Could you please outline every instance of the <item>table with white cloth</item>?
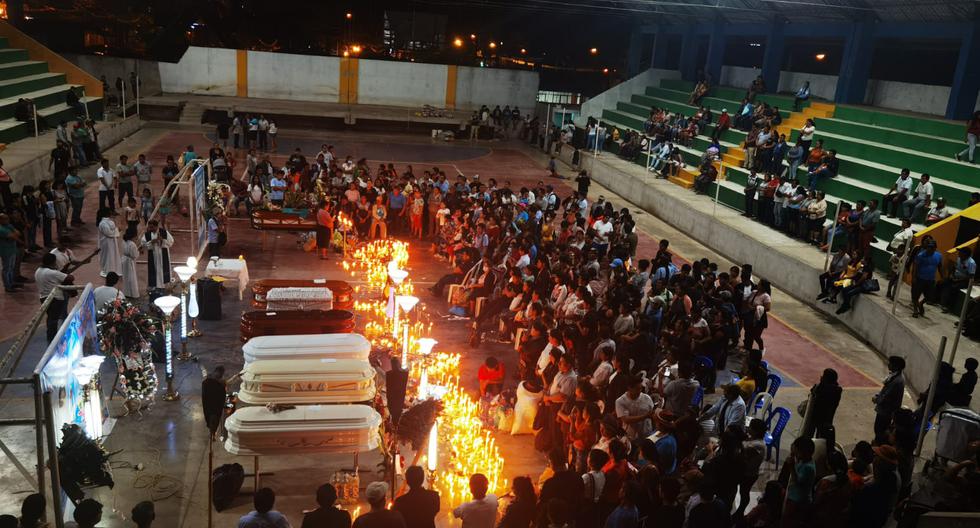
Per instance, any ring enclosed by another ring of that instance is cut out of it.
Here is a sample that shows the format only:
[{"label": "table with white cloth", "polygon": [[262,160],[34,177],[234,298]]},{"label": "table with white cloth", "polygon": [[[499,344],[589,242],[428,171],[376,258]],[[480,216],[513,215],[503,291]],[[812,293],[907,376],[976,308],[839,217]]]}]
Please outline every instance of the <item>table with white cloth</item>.
[{"label": "table with white cloth", "polygon": [[331,290],[325,287],[280,287],[271,289],[266,293],[267,310],[332,310],[333,296]]},{"label": "table with white cloth", "polygon": [[238,282],[239,298],[242,301],[244,292],[248,285],[249,281],[249,277],[247,265],[245,259],[209,259],[205,274],[209,277],[218,276],[228,280],[235,280]]}]

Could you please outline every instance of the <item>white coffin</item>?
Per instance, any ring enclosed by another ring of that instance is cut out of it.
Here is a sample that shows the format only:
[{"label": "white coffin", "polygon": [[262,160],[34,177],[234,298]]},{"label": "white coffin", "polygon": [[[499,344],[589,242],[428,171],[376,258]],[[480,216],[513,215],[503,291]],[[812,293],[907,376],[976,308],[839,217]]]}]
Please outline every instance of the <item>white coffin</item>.
[{"label": "white coffin", "polygon": [[333,306],[333,295],[331,290],[325,287],[282,287],[269,289],[265,298],[267,302],[266,310],[330,310]]},{"label": "white coffin", "polygon": [[324,358],[323,359],[281,360],[274,359],[258,360],[246,365],[242,374],[242,383],[238,395],[242,402],[255,405],[265,405],[269,403],[296,404],[329,404],[367,402],[373,400],[375,393],[375,371],[367,360]]},{"label": "white coffin", "polygon": [[266,455],[324,453],[349,453],[370,451],[378,447],[381,417],[372,407],[364,405],[343,405],[339,406],[303,406],[275,413],[263,407],[241,407],[226,419],[226,425],[228,435],[225,445],[226,452],[237,455]]},{"label": "white coffin", "polygon": [[367,360],[370,354],[371,346],[370,342],[360,334],[350,333],[338,334],[280,335],[254,337],[242,346],[245,365],[257,360],[276,359],[317,359],[326,358]]}]

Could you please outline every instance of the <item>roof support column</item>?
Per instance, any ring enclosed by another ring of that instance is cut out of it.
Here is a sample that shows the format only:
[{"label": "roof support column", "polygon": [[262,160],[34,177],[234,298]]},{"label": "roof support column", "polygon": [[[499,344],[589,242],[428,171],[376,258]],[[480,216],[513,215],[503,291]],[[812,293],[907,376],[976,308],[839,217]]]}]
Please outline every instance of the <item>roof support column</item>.
[{"label": "roof support column", "polygon": [[720,84],[721,80],[721,72],[723,63],[726,40],[725,28],[722,19],[716,17],[712,24],[712,29],[709,39],[709,43],[705,66],[704,68],[705,74],[710,80],[709,84]]},{"label": "roof support column", "polygon": [[784,21],[781,17],[776,17],[770,23],[765,45],[761,75],[768,91],[774,93],[778,92],[780,73],[785,50]]},{"label": "roof support column", "polygon": [[974,111],[978,94],[980,90],[980,70],[977,69],[977,65],[980,61],[980,20],[973,23],[971,28],[962,39],[956,68],[949,97],[945,116],[949,119],[968,119]]},{"label": "roof support column", "polygon": [[859,21],[854,23],[846,40],[842,60],[835,96],[835,102],[847,104],[864,104],[874,46],[874,32],[873,23],[868,21]]},{"label": "roof support column", "polygon": [[684,28],[682,35],[681,49],[679,60],[679,68],[683,80],[694,81],[697,73],[697,65],[696,63],[698,51],[698,38],[693,25],[689,25]]},{"label": "roof support column", "polygon": [[643,34],[640,27],[635,27],[630,36],[630,40],[627,58],[627,73],[630,78],[638,74],[639,74],[642,52]]},{"label": "roof support column", "polygon": [[666,69],[667,65],[668,40],[669,36],[665,29],[661,26],[657,26],[656,35],[655,33],[651,57],[651,67],[658,69]]}]

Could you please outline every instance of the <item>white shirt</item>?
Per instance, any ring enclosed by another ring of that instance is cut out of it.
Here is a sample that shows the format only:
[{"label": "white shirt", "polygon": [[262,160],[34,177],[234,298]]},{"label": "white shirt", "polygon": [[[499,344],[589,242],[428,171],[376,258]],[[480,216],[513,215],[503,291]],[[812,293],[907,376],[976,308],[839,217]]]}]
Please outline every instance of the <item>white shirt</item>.
[{"label": "white shirt", "polygon": [[787,205],[791,197],[795,193],[795,188],[791,182],[787,181],[782,183],[778,189],[778,191],[782,196],[776,198],[776,202],[784,206]]},{"label": "white shirt", "polygon": [[912,187],[913,180],[910,176],[905,178],[899,177],[895,183],[896,188],[896,192],[908,194]]},{"label": "white shirt", "polygon": [[494,528],[497,517],[497,497],[492,494],[488,494],[482,499],[469,501],[459,506],[453,510],[453,516],[462,520],[462,528]]},{"label": "white shirt", "polygon": [[[645,393],[641,393],[635,400],[630,398],[628,393],[625,393],[615,400],[615,410],[617,418],[634,417],[649,414],[654,410],[655,406],[651,397]],[[645,437],[652,433],[653,428],[651,419],[647,418],[639,422],[635,422],[627,425],[627,430],[631,438]]]},{"label": "white shirt", "polygon": [[93,290],[94,302],[97,310],[101,309],[105,303],[123,297],[122,293],[115,287],[102,285],[104,286],[97,287]]},{"label": "white shirt", "polygon": [[593,227],[602,243],[608,243],[609,235],[612,231],[613,227],[611,223],[607,221],[598,221],[594,223]]},{"label": "white shirt", "polygon": [[930,199],[933,195],[933,187],[931,182],[927,182],[923,183],[920,181],[916,188],[915,193],[917,199],[923,200]]},{"label": "white shirt", "polygon": [[591,384],[596,387],[600,387],[605,385],[609,379],[613,371],[613,366],[607,361],[602,361],[596,368],[590,380]]},{"label": "white shirt", "polygon": [[571,370],[567,373],[558,372],[549,387],[547,395],[550,396],[554,396],[560,393],[564,394],[569,399],[574,397],[577,383],[577,375],[574,370]]},{"label": "white shirt", "polygon": [[63,252],[55,248],[50,251],[51,254],[55,255],[56,259],[56,269],[60,270],[73,261],[74,261],[74,256],[73,252],[69,249],[67,249]]},{"label": "white shirt", "polygon": [[112,189],[115,178],[115,172],[110,168],[108,169],[100,167],[97,171],[97,177],[99,180],[99,191],[107,191]]},{"label": "white shirt", "polygon": [[530,258],[528,254],[523,254],[518,260],[514,266],[518,269],[522,269],[526,267],[530,264]]},{"label": "white shirt", "polygon": [[55,289],[54,299],[60,300],[64,300],[64,292],[56,287],[62,283],[68,275],[52,268],[39,267],[35,273],[35,281],[40,299],[43,300]]},{"label": "white shirt", "polygon": [[800,137],[799,139],[803,141],[808,141],[812,140],[813,134],[815,130],[815,126],[804,126],[801,130]]},{"label": "white shirt", "polygon": [[904,244],[907,249],[909,246],[909,242],[912,238],[914,233],[911,227],[901,230],[895,234],[893,238],[889,244],[889,249],[895,249]]},{"label": "white shirt", "polygon": [[[547,366],[549,362],[550,358],[550,352],[555,347],[549,342],[543,349],[538,358],[536,365],[538,371],[543,371]],[[558,348],[564,355],[564,348],[559,344]]]}]

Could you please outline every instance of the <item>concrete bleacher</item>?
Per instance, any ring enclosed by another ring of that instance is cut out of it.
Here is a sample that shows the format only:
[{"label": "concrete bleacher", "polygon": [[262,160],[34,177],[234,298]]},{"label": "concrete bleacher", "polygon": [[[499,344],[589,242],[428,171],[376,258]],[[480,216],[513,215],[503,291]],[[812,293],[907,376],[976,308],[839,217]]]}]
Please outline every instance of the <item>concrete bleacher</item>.
[{"label": "concrete bleacher", "polygon": [[[787,112],[782,108],[792,108],[793,96],[762,94],[756,99],[780,107],[784,122],[778,128],[793,143],[798,135],[798,129],[807,117],[814,119],[817,129],[815,138],[824,140],[824,148],[837,150],[841,171],[837,178],[822,181],[818,187],[827,193],[829,222],[838,203],[881,198],[893,184],[902,168],[908,167],[916,181],[922,172],[930,173],[937,198],[945,197],[952,213],[966,206],[971,192],[977,191],[976,178],[980,173],[975,165],[954,160],[952,154],[962,149],[963,126],[953,122],[914,117],[854,107],[834,107],[826,103],[808,101],[801,112]],[[687,104],[693,83],[676,80],[662,80],[659,86],[648,86],[642,94],[632,95],[629,101],[618,101],[615,108],[603,109],[602,120],[614,126],[641,131],[652,106],[691,116],[698,108]],[[743,187],[749,172],[741,167],[744,156],[741,147],[747,133],[737,130],[729,130],[720,136],[722,160],[719,201],[741,211],[744,207]],[[736,88],[716,87],[701,102],[718,114],[724,107],[732,113],[737,111],[745,91]],[[887,243],[900,228],[899,220],[883,216],[876,229],[877,241],[873,244],[875,263],[884,268],[889,255],[885,250]],[[696,170],[696,164],[709,143],[706,136],[698,136],[689,148],[682,148],[685,162],[691,165],[674,182],[687,187]],[[805,166],[796,175],[803,183],[807,181]],[[702,133],[711,135],[715,125],[710,125]],[[637,162],[645,165],[646,157],[640,156]],[[915,222],[916,231],[925,227]]]},{"label": "concrete bleacher", "polygon": [[[75,85],[69,84],[64,73],[49,71],[49,64],[44,61],[30,60],[28,50],[9,47],[7,38],[0,37],[0,143],[10,143],[34,135],[34,122],[17,121],[14,117],[16,104],[19,98],[28,98],[33,100],[36,106],[40,126],[54,127],[61,120],[70,120],[76,117],[74,109],[70,108],[66,102],[67,91]],[[100,97],[85,96],[82,101],[88,105],[90,114],[94,117],[102,115],[102,102]]]}]

